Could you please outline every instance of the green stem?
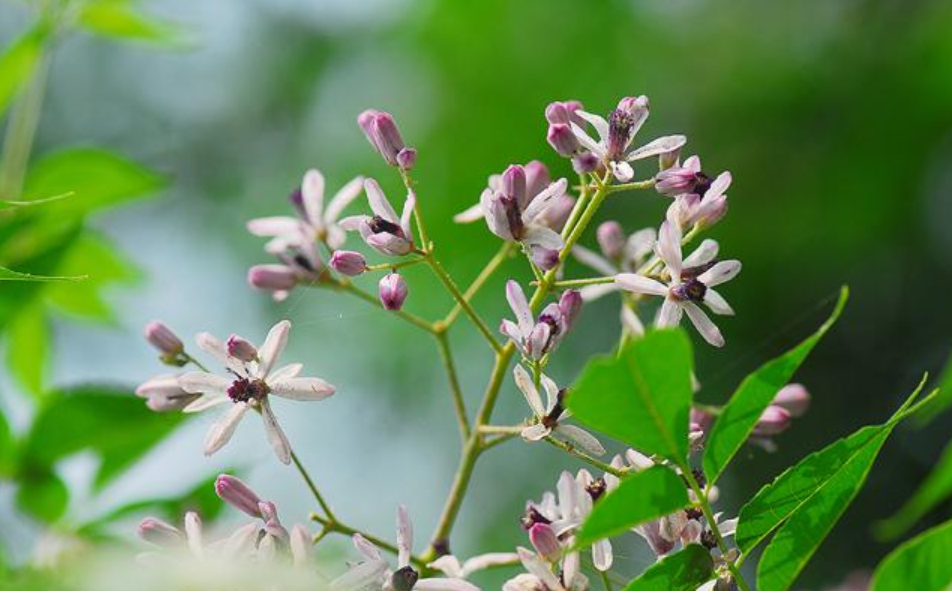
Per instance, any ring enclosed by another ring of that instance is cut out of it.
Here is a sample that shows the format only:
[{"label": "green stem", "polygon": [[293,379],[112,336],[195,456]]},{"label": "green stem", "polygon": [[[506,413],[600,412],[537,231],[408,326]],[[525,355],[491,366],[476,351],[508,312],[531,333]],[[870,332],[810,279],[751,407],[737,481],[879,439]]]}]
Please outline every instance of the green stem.
[{"label": "green stem", "polygon": [[426,259],[430,267],[443,284],[473,323],[485,339],[489,345],[497,354],[501,351],[502,347],[491,331],[465,297],[460,291],[458,287],[439,261],[433,257],[432,253],[427,252]]},{"label": "green stem", "polygon": [[445,331],[435,333],[435,335],[441,358],[449,380],[451,392],[453,397],[454,408],[461,436],[465,444],[470,435],[469,419],[468,418],[463,394],[459,382],[449,343],[448,337]]},{"label": "green stem", "polygon": [[577,449],[572,445],[549,435],[544,438],[546,442],[587,463],[605,472],[622,478],[626,475],[626,471],[612,466],[593,457],[588,454]]},{"label": "green stem", "polygon": [[570,214],[562,231],[562,238],[565,239],[574,227],[580,215],[585,209],[590,195],[589,186],[584,174],[580,174],[581,193]]},{"label": "green stem", "polygon": [[[378,298],[371,294],[362,290],[346,279],[338,279],[314,284],[317,286],[328,286],[333,289],[346,292],[378,308],[382,308]],[[424,319],[403,310],[398,310],[390,312],[413,325],[427,332],[435,335],[437,332],[432,324]]]},{"label": "green stem", "polygon": [[292,450],[291,455],[292,461],[316,500],[326,515],[327,519],[331,522],[336,521],[336,517],[328,504],[316,486],[305,467],[302,464],[296,454]]},{"label": "green stem", "polygon": [[644,181],[633,182],[613,185],[608,190],[609,194],[630,190],[635,190],[648,189],[654,187],[655,183],[655,179],[649,179]]},{"label": "green stem", "polygon": [[557,281],[553,283],[553,287],[558,288],[570,288],[601,284],[608,284],[614,282],[614,277],[596,277],[598,278],[593,278],[569,280]]},{"label": "green stem", "polygon": [[183,351],[182,354],[183,357],[186,361],[186,363],[192,363],[201,370],[207,373],[210,373],[209,369],[202,363],[185,351]]},{"label": "green stem", "polygon": [[[399,553],[398,548],[393,544],[386,541],[381,538],[336,521],[326,519],[312,512],[310,519],[320,524],[326,529],[328,533],[335,533],[350,536],[358,534],[379,548],[395,555]],[[427,561],[420,557],[411,555],[410,559],[413,564],[421,569],[425,569]]]},{"label": "green stem", "polygon": [[418,257],[420,258],[411,259],[394,263],[384,263],[366,266],[366,271],[385,271],[396,270],[402,268],[404,268],[425,262],[424,257]]},{"label": "green stem", "polygon": [[[496,254],[487,264],[463,294],[463,298],[466,302],[470,302],[475,295],[502,264],[506,259],[510,257],[516,244],[512,242],[504,242],[502,246]],[[448,327],[453,324],[460,313],[463,309],[461,304],[457,302],[454,307],[446,317],[443,322]]]},{"label": "green stem", "polygon": [[611,583],[609,579],[607,571],[599,571],[605,591],[613,591]]},{"label": "green stem", "polygon": [[49,64],[49,56],[45,48],[31,78],[17,99],[11,113],[4,139],[3,151],[0,157],[0,199],[15,201],[21,200],[22,187],[30,158],[44,98]]},{"label": "green stem", "polygon": [[[429,251],[431,247],[428,241],[427,235],[420,208],[419,201],[415,199],[413,213],[415,222],[418,232],[420,243],[424,250]],[[407,191],[415,193],[412,187],[412,181],[407,170],[400,168],[399,172]]]},{"label": "green stem", "polygon": [[523,426],[511,426],[489,425],[484,425],[479,427],[479,432],[482,434],[494,434],[517,435],[521,433]]}]

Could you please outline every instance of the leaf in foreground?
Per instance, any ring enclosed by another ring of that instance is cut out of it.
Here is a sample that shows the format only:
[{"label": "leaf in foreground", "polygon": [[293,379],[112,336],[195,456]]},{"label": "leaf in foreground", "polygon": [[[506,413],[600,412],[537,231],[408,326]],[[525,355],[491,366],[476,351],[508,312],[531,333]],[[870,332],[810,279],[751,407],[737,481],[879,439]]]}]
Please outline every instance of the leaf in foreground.
[{"label": "leaf in foreground", "polygon": [[39,282],[73,282],[85,280],[86,276],[45,276],[19,272],[5,267],[0,267],[0,281],[16,281]]},{"label": "leaf in foreground", "polygon": [[[939,504],[952,496],[952,441],[946,447],[940,459],[922,485],[896,514],[889,519],[876,525],[876,534],[883,539],[893,539],[901,535],[914,525],[924,516]],[[928,406],[924,410],[928,411]]]},{"label": "leaf in foreground", "polygon": [[929,530],[897,548],[881,562],[874,573],[869,591],[946,591],[952,587],[952,522],[948,522]]},{"label": "leaf in foreground", "polygon": [[694,591],[701,585],[711,579],[713,572],[713,562],[708,550],[699,545],[691,544],[678,553],[669,556],[654,564],[638,577],[628,584],[622,591]]}]

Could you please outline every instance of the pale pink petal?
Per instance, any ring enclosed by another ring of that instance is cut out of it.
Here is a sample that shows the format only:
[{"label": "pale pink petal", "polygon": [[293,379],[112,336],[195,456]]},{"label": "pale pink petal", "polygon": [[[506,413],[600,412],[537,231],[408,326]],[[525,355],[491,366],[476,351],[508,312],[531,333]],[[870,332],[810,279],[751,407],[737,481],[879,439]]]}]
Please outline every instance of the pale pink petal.
[{"label": "pale pink petal", "polygon": [[668,287],[657,281],[638,274],[628,273],[623,273],[615,276],[615,284],[628,291],[636,293],[660,296],[666,296],[669,291]]},{"label": "pale pink petal", "polygon": [[576,551],[567,553],[562,562],[562,576],[567,583],[566,586],[570,589],[576,589],[576,578],[580,576],[580,554]]},{"label": "pale pink petal", "polygon": [[382,584],[386,574],[387,564],[382,560],[369,560],[351,568],[345,573],[332,581],[329,586],[334,591],[358,591],[369,587],[372,585]]},{"label": "pale pink petal", "polygon": [[334,387],[322,379],[309,377],[297,377],[278,380],[269,379],[268,383],[271,389],[272,394],[286,398],[301,401],[315,401],[322,400],[332,395],[335,391]]},{"label": "pale pink petal", "polygon": [[677,326],[680,322],[683,310],[681,305],[670,297],[665,299],[660,309],[655,323],[658,328],[668,328]]},{"label": "pale pink petal", "polygon": [[218,451],[230,440],[242,418],[249,408],[247,404],[243,403],[236,403],[218,422],[213,425],[206,436],[205,443],[204,452],[206,456],[211,455]]},{"label": "pale pink petal", "polygon": [[685,302],[682,306],[697,330],[708,343],[716,347],[722,347],[725,343],[724,339],[718,328],[700,308],[692,302]]},{"label": "pale pink petal", "polygon": [[611,568],[613,561],[613,555],[611,543],[606,539],[593,543],[592,550],[592,554],[593,564],[596,569],[601,572],[606,572]]},{"label": "pale pink petal", "polygon": [[543,374],[541,377],[541,383],[547,395],[546,401],[545,413],[547,414],[552,412],[556,405],[559,391],[559,389],[555,382],[550,378]]},{"label": "pale pink petal", "polygon": [[285,434],[278,423],[268,400],[265,398],[260,402],[262,421],[263,419],[265,433],[269,443],[280,461],[284,464],[290,464],[291,458],[291,449]]},{"label": "pale pink petal", "polygon": [[241,556],[249,552],[254,549],[254,543],[257,537],[259,529],[258,523],[252,522],[236,530],[225,540],[221,547],[221,553],[224,557],[233,559]]},{"label": "pale pink petal", "polygon": [[535,246],[554,251],[560,251],[564,244],[560,235],[550,228],[537,224],[533,224],[526,227],[524,241],[531,246]]},{"label": "pale pink petal", "polygon": [[623,305],[621,309],[621,323],[632,335],[639,336],[643,336],[645,331],[644,326],[636,312],[627,305]]},{"label": "pale pink petal", "polygon": [[732,176],[730,172],[723,172],[713,181],[708,191],[704,194],[705,199],[713,199],[723,194],[730,187],[732,180]]},{"label": "pale pink petal", "polygon": [[551,433],[551,429],[540,422],[526,427],[520,433],[521,437],[527,441],[539,441],[543,439]]},{"label": "pale pink petal", "polygon": [[594,154],[600,159],[604,159],[606,151],[603,145],[591,138],[583,129],[573,122],[570,124],[574,135],[583,146]]},{"label": "pale pink petal", "polygon": [[703,303],[712,311],[716,314],[723,315],[734,315],[734,311],[725,299],[719,293],[709,287],[705,293]]},{"label": "pale pink petal", "polygon": [[398,558],[398,567],[402,568],[409,565],[411,555],[413,539],[413,526],[405,506],[401,504],[397,510],[397,536]]},{"label": "pale pink petal", "polygon": [[523,221],[528,224],[565,194],[567,187],[567,181],[564,177],[550,184],[542,191],[535,196],[525,209],[522,216]]},{"label": "pale pink petal", "polygon": [[454,555],[448,554],[449,555],[444,555],[433,561],[427,564],[428,567],[443,572],[446,576],[454,578],[464,578],[463,568],[458,558]]},{"label": "pale pink petal", "polygon": [[295,525],[290,532],[290,540],[289,544],[292,556],[292,561],[295,566],[302,566],[308,564],[311,560],[312,537],[306,528],[300,525]]},{"label": "pale pink petal", "polygon": [[353,216],[349,216],[341,220],[338,224],[338,226],[348,231],[354,231],[359,230],[365,226],[371,218],[365,215],[355,215]]},{"label": "pale pink petal", "polygon": [[476,204],[457,214],[453,218],[454,222],[462,224],[475,222],[484,218],[484,208],[481,202]]},{"label": "pale pink petal", "polygon": [[629,237],[626,243],[625,250],[625,258],[631,261],[637,261],[642,259],[652,252],[657,241],[657,231],[653,228],[646,228],[636,232]]},{"label": "pale pink petal", "polygon": [[650,157],[673,151],[684,146],[688,139],[683,135],[673,135],[661,137],[655,140],[626,154],[626,160],[633,161]]},{"label": "pale pink petal", "polygon": [[500,328],[500,332],[511,339],[517,346],[521,346],[523,336],[518,326],[513,322],[507,319],[503,319]]},{"label": "pale pink petal", "polygon": [[605,276],[609,276],[613,275],[617,272],[617,268],[605,258],[591,250],[581,246],[575,246],[572,250],[573,256],[580,262]]},{"label": "pale pink petal", "polygon": [[546,415],[546,409],[543,404],[540,394],[535,386],[531,377],[527,371],[520,365],[515,365],[513,373],[515,382],[517,386],[522,393],[535,416],[540,417]]},{"label": "pale pink petal", "polygon": [[733,260],[719,262],[699,276],[697,280],[709,287],[720,285],[732,279],[741,271],[742,266],[741,261]]},{"label": "pale pink petal", "polygon": [[249,232],[256,236],[268,237],[273,236],[298,235],[301,230],[301,221],[296,218],[285,216],[275,216],[253,219],[247,222],[246,226]]},{"label": "pale pink petal", "polygon": [[578,505],[577,488],[575,480],[569,472],[563,470],[557,483],[557,487],[559,512],[564,516],[568,516],[573,515]]},{"label": "pale pink petal", "polygon": [[524,335],[530,334],[534,325],[531,309],[529,307],[528,302],[520,285],[516,281],[508,280],[506,287],[506,296],[510,306],[515,316],[520,332]]},{"label": "pale pink petal", "polygon": [[290,321],[282,320],[273,326],[270,330],[263,344],[259,350],[259,356],[258,377],[263,378],[267,377],[286,345],[291,325]]},{"label": "pale pink petal", "polygon": [[610,165],[613,174],[618,181],[624,183],[631,181],[634,176],[634,170],[630,164],[624,161],[616,162],[612,161]]},{"label": "pale pink petal", "polygon": [[197,346],[204,351],[215,358],[226,367],[234,371],[243,376],[247,373],[243,363],[227,354],[227,350],[224,343],[209,333],[199,333],[195,338]]},{"label": "pale pink petal", "polygon": [[363,177],[358,176],[350,181],[341,188],[330,201],[324,213],[324,221],[329,224],[334,223],[346,207],[350,205],[360,194],[363,187]]},{"label": "pale pink petal", "polygon": [[553,573],[547,564],[537,555],[533,552],[520,546],[517,550],[520,560],[527,571],[541,580],[549,591],[562,591],[564,588],[559,580]]},{"label": "pale pink petal", "polygon": [[423,591],[480,591],[479,587],[462,579],[454,578],[424,578],[417,581],[413,588],[414,590]]},{"label": "pale pink petal", "polygon": [[470,574],[493,567],[518,564],[520,562],[518,554],[509,552],[499,552],[495,553],[488,553],[472,557],[464,562],[462,568],[462,576],[459,578],[467,578]]},{"label": "pale pink petal", "polygon": [[567,438],[575,445],[591,455],[600,456],[604,454],[606,450],[595,437],[583,429],[573,425],[567,425],[563,424],[556,427],[555,431]]},{"label": "pale pink petal", "polygon": [[374,213],[382,218],[393,223],[399,223],[399,219],[395,211],[386,198],[379,185],[374,179],[366,179],[364,182],[364,187],[371,208]]},{"label": "pale pink petal", "polygon": [[415,208],[416,202],[416,197],[414,191],[409,191],[405,200],[400,221],[400,225],[407,240],[411,240],[412,234],[411,221],[411,217]]},{"label": "pale pink petal", "polygon": [[233,381],[218,375],[205,372],[188,372],[178,377],[178,384],[181,389],[189,393],[197,393],[222,396],[226,394],[227,390]]},{"label": "pale pink petal", "polygon": [[683,266],[687,268],[702,266],[707,264],[716,258],[719,250],[719,246],[716,240],[710,239],[705,239],[693,253],[684,259]]},{"label": "pale pink petal", "polygon": [[299,363],[291,363],[273,371],[270,375],[268,381],[271,382],[277,382],[297,377],[303,369],[303,364]]},{"label": "pale pink petal", "polygon": [[193,555],[198,557],[202,557],[204,553],[203,535],[202,528],[202,523],[201,519],[197,513],[193,511],[189,511],[185,516],[184,521],[185,533],[188,546]]},{"label": "pale pink petal", "polygon": [[609,124],[603,117],[581,110],[575,110],[576,115],[592,125],[595,129],[602,141],[606,141],[609,136]]},{"label": "pale pink petal", "polygon": [[322,174],[316,169],[310,169],[305,174],[301,186],[303,207],[306,213],[309,223],[316,227],[323,227],[323,207],[325,187],[325,180]]},{"label": "pale pink petal", "polygon": [[736,531],[738,523],[738,518],[726,520],[718,524],[718,528],[720,533],[721,533],[722,537],[726,537],[734,535]]},{"label": "pale pink petal", "polygon": [[602,297],[605,295],[618,291],[619,287],[617,284],[611,283],[588,285],[579,289],[579,292],[584,302],[590,302]]},{"label": "pale pink petal", "polygon": [[360,534],[355,534],[352,538],[352,542],[360,554],[370,561],[376,560],[381,561],[383,560],[379,550],[375,545],[367,540]]},{"label": "pale pink petal", "polygon": [[658,255],[667,267],[671,275],[672,284],[680,284],[680,277],[683,267],[681,246],[682,234],[679,225],[666,220],[661,224],[657,246]]}]

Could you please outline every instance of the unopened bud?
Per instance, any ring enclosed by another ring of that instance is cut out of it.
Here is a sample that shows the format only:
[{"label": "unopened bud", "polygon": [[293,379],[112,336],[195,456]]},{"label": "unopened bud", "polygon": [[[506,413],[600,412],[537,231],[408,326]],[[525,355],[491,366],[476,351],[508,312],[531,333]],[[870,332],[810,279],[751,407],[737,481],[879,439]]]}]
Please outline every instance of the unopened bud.
[{"label": "unopened bud", "polygon": [[263,504],[258,496],[241,480],[233,476],[223,474],[216,479],[215,486],[216,494],[224,501],[252,517],[262,518],[263,516],[259,505]]},{"label": "unopened bud", "polygon": [[503,192],[507,196],[515,198],[518,204],[523,208],[526,203],[526,191],[527,183],[526,172],[523,166],[519,165],[510,165],[504,172],[502,176]]},{"label": "unopened bud", "polygon": [[765,437],[779,434],[788,429],[791,423],[790,414],[786,409],[780,406],[770,405],[765,410],[756,424],[751,434],[756,437]]},{"label": "unopened bud", "polygon": [[574,100],[568,101],[558,101],[549,104],[545,111],[545,117],[550,124],[568,124],[572,122],[581,123],[581,119],[575,113],[584,107],[581,102]]},{"label": "unopened bud", "polygon": [[573,170],[579,174],[583,174],[595,172],[599,168],[600,162],[597,156],[591,152],[584,152],[573,157]]},{"label": "unopened bud", "polygon": [[333,269],[342,274],[348,276],[356,276],[361,274],[367,270],[367,262],[364,256],[360,252],[339,250],[334,252],[330,260],[330,265]]},{"label": "unopened bud", "polygon": [[237,335],[231,334],[226,342],[226,348],[228,355],[236,359],[246,362],[254,361],[258,359],[258,352],[255,346],[247,340]]},{"label": "unopened bud", "polygon": [[404,148],[398,152],[396,158],[397,166],[404,170],[409,171],[415,166],[417,158],[417,151],[413,148]]},{"label": "unopened bud", "polygon": [[163,355],[163,358],[172,359],[180,355],[184,352],[184,344],[174,332],[164,323],[158,320],[147,323],[144,329],[144,335],[147,341]]},{"label": "unopened bud", "polygon": [[807,389],[802,384],[795,383],[787,385],[780,389],[772,402],[773,405],[779,406],[787,410],[791,417],[799,417],[804,415],[807,411],[811,402],[811,398]]},{"label": "unopened bud", "polygon": [[530,541],[537,553],[550,562],[554,562],[558,560],[561,554],[561,545],[554,531],[550,525],[540,523],[532,526],[529,530],[529,535]]},{"label": "unopened bud", "polygon": [[172,547],[181,543],[183,539],[180,531],[175,527],[159,519],[150,517],[142,520],[137,529],[137,533],[141,539],[149,543],[159,546],[168,547]]},{"label": "unopened bud", "polygon": [[597,228],[596,235],[597,241],[604,255],[611,260],[619,260],[623,253],[626,245],[626,239],[621,225],[615,221],[608,221],[603,223]]},{"label": "unopened bud", "polygon": [[579,291],[570,289],[565,291],[560,298],[558,306],[560,310],[565,332],[568,332],[574,325],[582,308],[582,297]]},{"label": "unopened bud", "polygon": [[530,255],[533,263],[543,271],[547,271],[555,267],[559,261],[559,251],[557,250],[535,246],[530,249]]},{"label": "unopened bud", "polygon": [[292,289],[297,283],[297,276],[294,270],[284,265],[276,264],[267,264],[263,265],[257,265],[250,268],[247,276],[249,284],[257,288],[270,291],[284,291]]},{"label": "unopened bud", "polygon": [[532,160],[523,167],[526,178],[526,192],[530,201],[535,196],[548,187],[551,181],[551,177],[548,169],[545,164],[537,160]]},{"label": "unopened bud", "polygon": [[381,279],[378,286],[379,290],[379,297],[384,309],[392,311],[397,311],[401,309],[408,295],[408,291],[406,283],[403,277],[397,273],[390,273]]},{"label": "unopened bud", "polygon": [[576,137],[568,124],[564,123],[554,123],[549,126],[547,134],[547,141],[558,154],[567,157],[571,157],[580,149],[580,145]]},{"label": "unopened bud", "polygon": [[[404,151],[406,147],[393,118],[389,113],[375,110],[366,110],[359,115],[357,121],[368,140],[381,155],[387,163],[393,166],[401,166],[398,156]],[[412,166],[415,161],[415,153],[411,154],[407,153],[401,159]]]}]

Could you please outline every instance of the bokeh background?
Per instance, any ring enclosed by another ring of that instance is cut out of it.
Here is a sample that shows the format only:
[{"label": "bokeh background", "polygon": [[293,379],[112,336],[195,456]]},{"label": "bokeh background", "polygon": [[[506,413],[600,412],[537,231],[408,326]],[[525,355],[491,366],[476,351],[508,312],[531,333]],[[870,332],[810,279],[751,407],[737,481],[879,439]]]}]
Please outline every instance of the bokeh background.
[{"label": "bokeh background", "polygon": [[[112,148],[171,178],[167,189],[89,220],[135,273],[116,273],[104,296],[113,313],[107,324],[60,313],[52,322],[54,341],[45,379],[56,386],[102,383],[133,385],[163,370],[139,335],[144,322],[161,317],[182,334],[235,332],[259,341],[273,321],[286,317],[295,322],[288,356],[338,386],[338,395],[323,404],[276,407],[292,441],[339,513],[357,525],[389,537],[396,503],[407,503],[422,538],[434,525],[456,463],[459,446],[443,376],[431,340],[383,313],[329,293],[299,290],[280,305],[245,286],[246,268],[268,260],[242,224],[251,217],[289,212],[286,196],[309,166],[322,169],[332,190],[360,173],[375,177],[396,197],[400,181],[369,148],[354,119],[366,107],[390,110],[420,155],[415,174],[429,229],[449,270],[466,284],[498,247],[484,226],[455,227],[449,218],[476,200],[490,173],[539,157],[561,176],[572,171],[545,143],[544,106],[552,100],[577,98],[593,111],[607,111],[623,95],[648,94],[653,108],[644,137],[683,131],[709,171],[732,170],[731,213],[713,232],[726,256],[742,259],[745,271],[723,291],[739,314],[720,323],[729,343],[722,351],[696,346],[703,401],[723,402],[743,375],[811,332],[824,318],[841,283],[853,289],[848,311],[797,376],[814,394],[814,407],[779,443],[775,454],[750,449],[723,487],[722,506],[729,515],[764,483],[811,450],[888,415],[926,371],[940,372],[952,345],[952,232],[952,5],[943,1],[807,0],[796,2],[485,0],[224,1],[150,0],[144,9],[184,25],[188,41],[169,52],[144,44],[115,44],[84,33],[67,36],[55,50],[35,154],[75,144]],[[262,494],[278,501],[286,521],[303,521],[312,507],[305,487],[272,457],[254,420],[243,425],[235,442],[210,460],[201,456],[201,442],[212,416],[191,419],[102,494],[87,493],[95,460],[81,454],[56,467],[73,490],[68,521],[78,524],[134,499],[180,493],[225,467],[237,467]],[[865,489],[799,581],[816,590],[875,563],[891,546],[874,541],[870,525],[894,512],[929,471],[952,427],[948,416],[924,430],[900,429],[887,445]],[[560,469],[581,467],[552,449],[515,443],[482,459],[452,546],[461,555],[525,543],[517,520],[525,501],[553,488]],[[583,322],[554,358],[556,378],[571,380],[587,356],[612,349],[617,339],[617,302],[607,298],[585,309]],[[26,560],[46,534],[13,506],[13,486],[0,484],[0,542],[10,562]],[[475,332],[461,324],[452,334],[469,404],[477,404],[490,360]],[[618,219],[630,231],[659,222],[667,202],[653,193],[634,193],[610,200],[601,217]],[[435,319],[451,304],[423,269],[410,271],[409,310]],[[0,404],[16,431],[29,423],[36,405],[10,371],[1,380]],[[513,262],[476,299],[491,325],[506,314],[502,285],[506,275],[528,281],[526,266]],[[6,46],[31,20],[27,5],[0,4],[0,38]],[[636,572],[651,562],[640,539],[616,548],[622,570]],[[524,401],[510,384],[496,413],[498,423],[523,419]],[[86,274],[104,273],[100,260],[90,259]]]}]

